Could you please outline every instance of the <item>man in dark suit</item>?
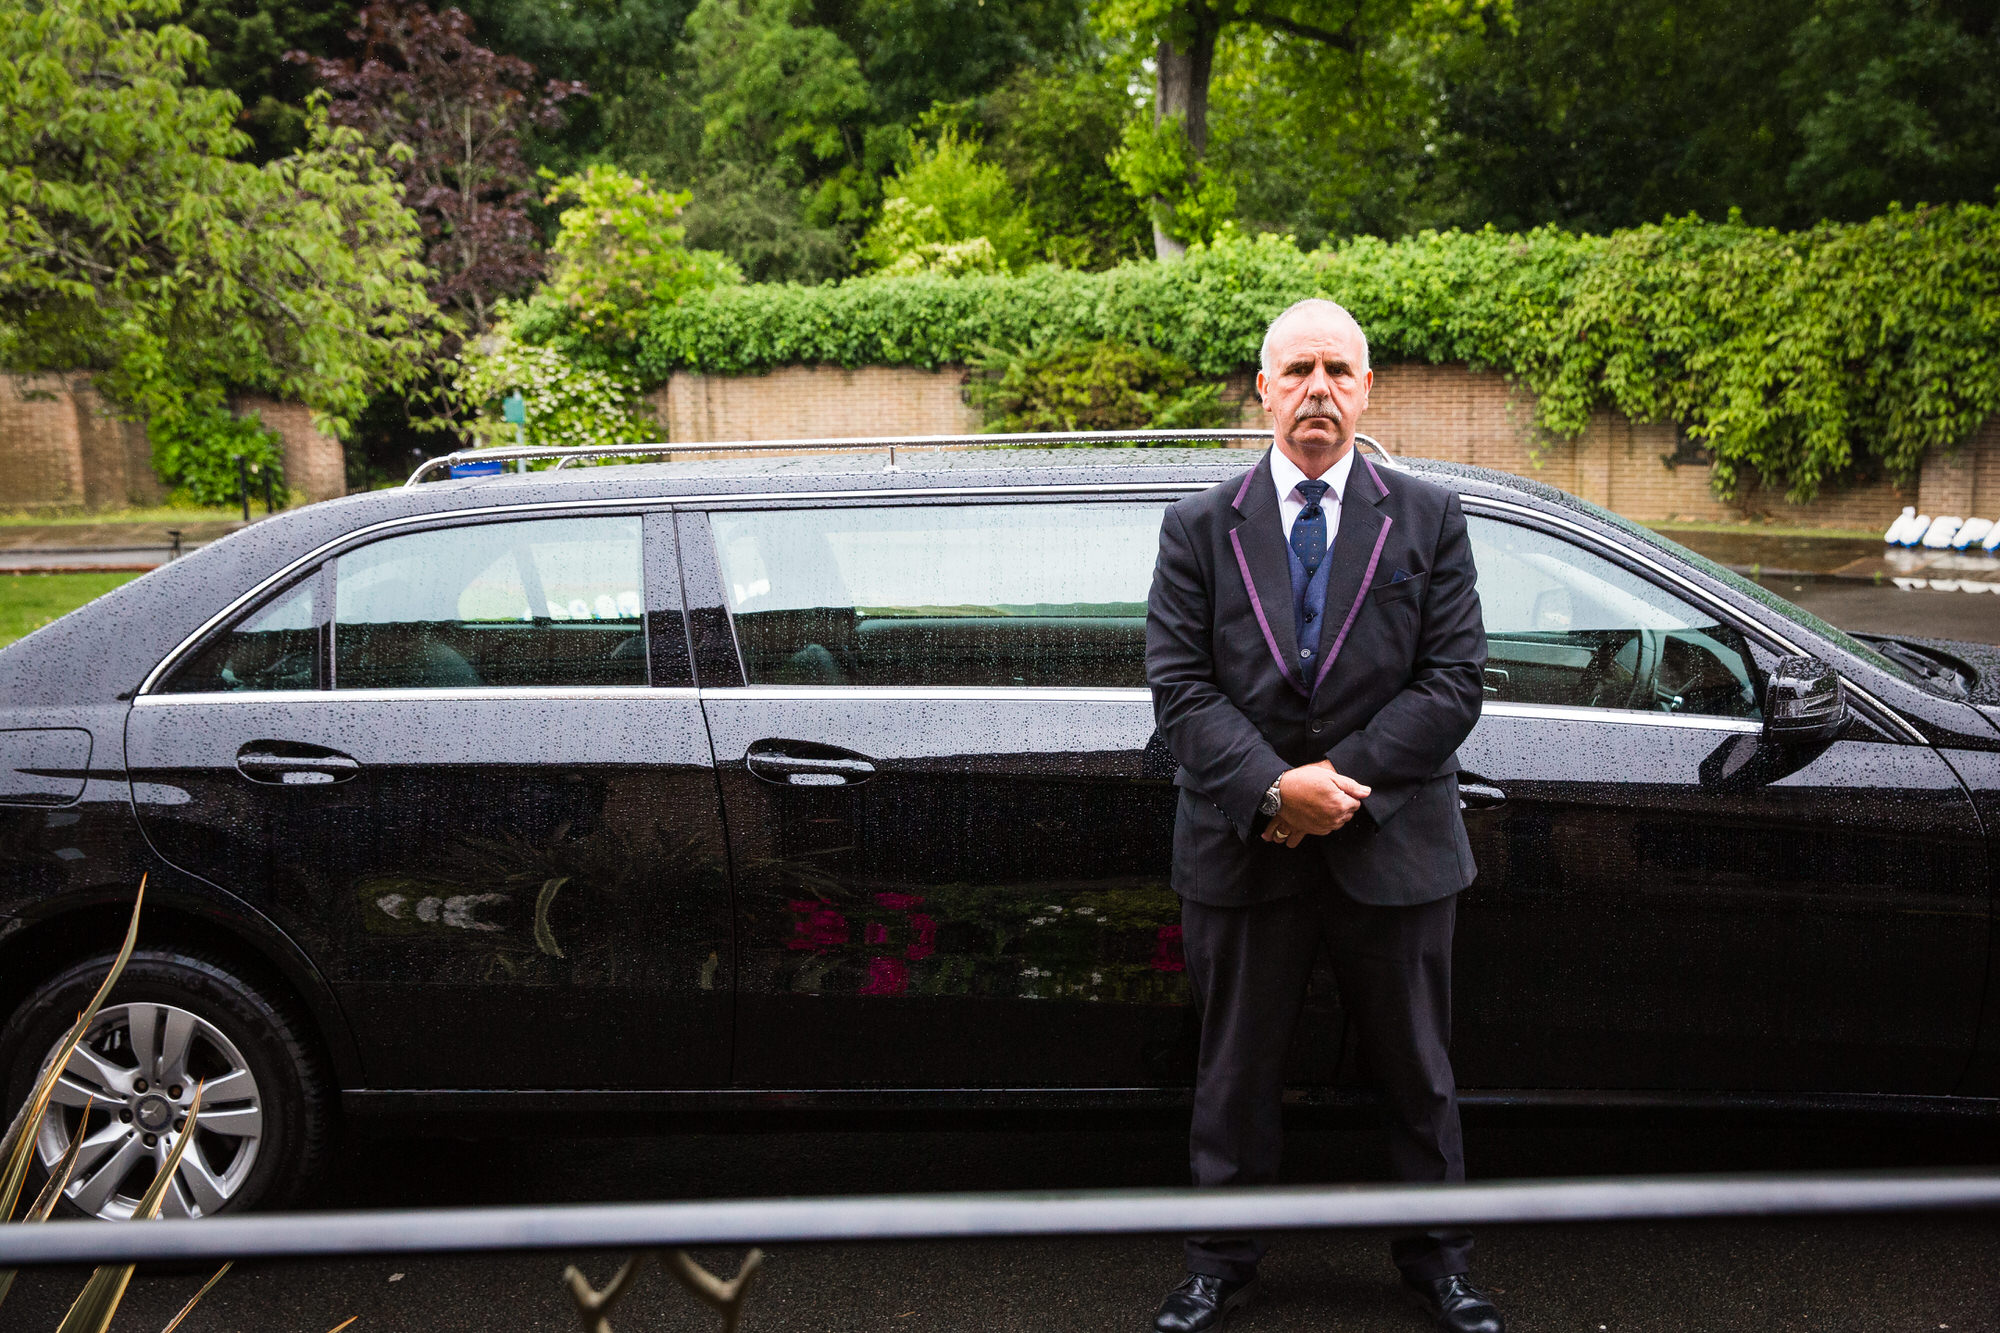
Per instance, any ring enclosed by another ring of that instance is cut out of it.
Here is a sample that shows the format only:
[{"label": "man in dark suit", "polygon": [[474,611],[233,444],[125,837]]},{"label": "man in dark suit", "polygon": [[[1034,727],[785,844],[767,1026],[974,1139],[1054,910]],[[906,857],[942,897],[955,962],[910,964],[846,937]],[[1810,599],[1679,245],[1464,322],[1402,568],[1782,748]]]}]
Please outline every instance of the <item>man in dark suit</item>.
[{"label": "man in dark suit", "polygon": [[[1274,447],[1243,477],[1174,504],[1166,513],[1148,613],[1147,671],[1160,730],[1179,764],[1172,882],[1183,903],[1183,945],[1202,1030],[1190,1153],[1197,1186],[1249,1186],[1277,1179],[1284,1058],[1318,947],[1329,949],[1345,1013],[1386,1104],[1393,1169],[1406,1181],[1463,1180],[1461,1133],[1448,1047],[1454,898],[1475,872],[1456,793],[1456,751],[1479,717],[1486,646],[1466,525],[1456,494],[1360,457],[1353,438],[1372,383],[1363,331],[1332,301],[1305,301],[1280,314],[1266,335],[1257,387],[1274,422]],[[1391,1247],[1406,1290],[1440,1327],[1458,1333],[1501,1333],[1500,1313],[1467,1279],[1471,1237],[1458,1229],[1399,1236]],[[1253,1295],[1263,1243],[1249,1236],[1199,1236],[1186,1242],[1189,1277],[1164,1300],[1153,1327],[1163,1333],[1213,1329]]]}]

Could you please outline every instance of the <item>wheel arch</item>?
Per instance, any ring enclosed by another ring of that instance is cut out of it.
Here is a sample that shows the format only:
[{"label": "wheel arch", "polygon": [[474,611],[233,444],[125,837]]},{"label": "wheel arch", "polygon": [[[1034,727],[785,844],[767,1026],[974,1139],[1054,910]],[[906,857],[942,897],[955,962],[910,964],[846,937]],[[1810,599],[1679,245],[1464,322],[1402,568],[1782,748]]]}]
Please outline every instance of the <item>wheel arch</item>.
[{"label": "wheel arch", "polygon": [[[291,938],[257,911],[236,900],[224,903],[159,882],[157,876],[142,911],[138,941],[142,948],[181,947],[203,952],[240,969],[245,980],[272,988],[280,999],[290,999],[310,1026],[305,1036],[318,1048],[338,1089],[363,1085],[360,1057],[337,997],[318,970]],[[117,947],[129,922],[131,907],[129,891],[64,895],[43,905],[44,911],[0,923],[0,1024],[35,986],[76,961]]]}]

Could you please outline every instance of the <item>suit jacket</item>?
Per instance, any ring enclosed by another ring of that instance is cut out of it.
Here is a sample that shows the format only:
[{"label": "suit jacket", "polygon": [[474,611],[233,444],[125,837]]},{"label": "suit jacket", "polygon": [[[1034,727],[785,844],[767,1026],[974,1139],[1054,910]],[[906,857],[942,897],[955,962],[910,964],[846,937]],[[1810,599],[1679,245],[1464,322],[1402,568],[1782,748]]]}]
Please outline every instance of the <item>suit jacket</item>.
[{"label": "suit jacket", "polygon": [[[1212,905],[1240,905],[1297,894],[1331,882],[1360,903],[1415,905],[1455,894],[1476,872],[1457,800],[1457,749],[1479,718],[1486,645],[1466,524],[1456,493],[1359,457],[1344,492],[1315,661],[1302,671],[1292,613],[1289,561],[1268,453],[1246,476],[1175,503],[1165,514],[1148,612],[1146,668],[1158,726],[1179,767],[1172,885],[1181,896]],[[1306,838],[1296,850],[1262,841],[1261,797],[1280,773],[1322,759],[1373,789],[1352,822],[1328,836]]]}]

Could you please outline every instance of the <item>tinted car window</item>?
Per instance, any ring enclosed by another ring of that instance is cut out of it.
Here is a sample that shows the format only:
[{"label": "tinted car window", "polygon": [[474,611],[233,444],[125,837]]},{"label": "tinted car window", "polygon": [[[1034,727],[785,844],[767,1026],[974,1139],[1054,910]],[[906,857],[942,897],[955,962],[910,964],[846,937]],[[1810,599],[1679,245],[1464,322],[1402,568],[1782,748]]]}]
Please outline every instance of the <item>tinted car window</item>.
[{"label": "tinted car window", "polygon": [[1157,502],[894,507],[718,513],[711,520],[750,683],[847,685],[1143,687],[1145,611],[1163,509]]},{"label": "tinted car window", "polygon": [[314,690],[320,687],[320,658],[316,588],[318,579],[310,577],[280,594],[212,640],[166,683],[165,693]]},{"label": "tinted car window", "polygon": [[647,678],[641,590],[641,520],[635,516],[520,521],[448,528],[389,538],[340,556],[336,563],[334,671],[337,688],[464,688],[555,685],[645,685]]},{"label": "tinted car window", "polygon": [[1648,710],[1749,719],[1759,718],[1758,675],[1742,633],[1607,559],[1539,530],[1474,515],[1468,516],[1488,644],[1487,695],[1501,701]]}]

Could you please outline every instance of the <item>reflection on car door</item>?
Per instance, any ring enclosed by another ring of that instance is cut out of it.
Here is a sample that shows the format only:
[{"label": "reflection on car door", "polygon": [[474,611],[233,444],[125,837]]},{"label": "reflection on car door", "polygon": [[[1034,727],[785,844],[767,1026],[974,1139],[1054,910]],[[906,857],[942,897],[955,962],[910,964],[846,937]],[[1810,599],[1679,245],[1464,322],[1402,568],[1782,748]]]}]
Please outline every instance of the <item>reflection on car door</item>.
[{"label": "reflection on car door", "polygon": [[[208,642],[131,712],[127,755],[145,831],[167,859],[261,905],[305,946],[341,997],[373,1088],[665,1088],[715,1085],[726,1078],[731,981],[726,863],[708,746],[681,634],[670,515],[537,518],[423,528],[348,549],[264,609]],[[642,525],[668,546],[642,581]],[[648,654],[647,595],[656,650]]]},{"label": "reflection on car door", "polygon": [[1173,812],[1172,761],[1156,743],[1143,666],[1143,621],[1163,501],[1107,498],[1087,503],[990,502],[743,509],[681,515],[692,606],[704,564],[732,621],[748,684],[702,690],[724,794],[737,880],[741,950],[737,1081],[751,1086],[1154,1086],[1180,1078],[1184,996],[1178,902],[1167,885]]},{"label": "reflection on car door", "polygon": [[1970,1053],[1985,971],[1988,904],[1982,840],[1968,797],[1936,752],[1859,718],[1837,742],[1783,749],[1762,739],[1758,692],[1768,651],[1713,613],[1556,532],[1473,512],[1470,522],[1489,643],[1486,709],[1460,757],[1479,879],[1463,898],[1457,947],[1456,1060],[1462,1084],[1490,1088],[1709,1089],[1726,1092],[1949,1092]]}]

